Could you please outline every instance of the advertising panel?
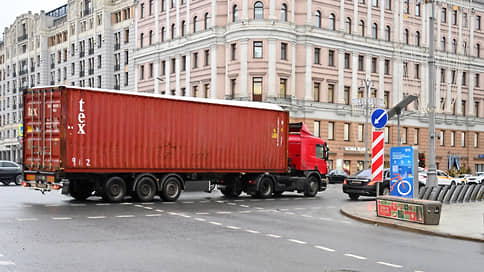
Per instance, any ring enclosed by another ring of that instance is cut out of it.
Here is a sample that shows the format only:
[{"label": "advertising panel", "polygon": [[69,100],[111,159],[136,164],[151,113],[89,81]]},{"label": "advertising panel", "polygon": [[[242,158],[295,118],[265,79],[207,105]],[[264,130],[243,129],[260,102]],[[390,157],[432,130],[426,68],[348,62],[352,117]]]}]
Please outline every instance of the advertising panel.
[{"label": "advertising panel", "polygon": [[404,146],[402,147],[392,147],[390,151],[390,169],[391,173],[390,190],[391,191],[390,195],[409,198],[416,198],[418,194],[418,186],[417,182],[418,178],[417,173],[418,169],[417,164],[418,160],[417,157],[418,149],[414,147]]}]

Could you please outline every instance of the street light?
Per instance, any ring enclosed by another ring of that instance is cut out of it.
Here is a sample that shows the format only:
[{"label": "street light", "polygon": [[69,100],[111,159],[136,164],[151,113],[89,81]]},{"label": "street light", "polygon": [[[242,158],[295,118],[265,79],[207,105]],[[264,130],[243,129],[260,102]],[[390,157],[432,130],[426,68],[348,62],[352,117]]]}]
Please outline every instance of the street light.
[{"label": "street light", "polygon": [[365,103],[365,144],[364,169],[368,168],[369,159],[369,155],[368,153],[369,149],[368,144],[369,146],[369,112],[370,110],[369,91],[373,84],[373,81],[369,79],[363,80],[362,78],[361,83],[362,81],[362,86],[359,88],[365,88],[366,92]]}]

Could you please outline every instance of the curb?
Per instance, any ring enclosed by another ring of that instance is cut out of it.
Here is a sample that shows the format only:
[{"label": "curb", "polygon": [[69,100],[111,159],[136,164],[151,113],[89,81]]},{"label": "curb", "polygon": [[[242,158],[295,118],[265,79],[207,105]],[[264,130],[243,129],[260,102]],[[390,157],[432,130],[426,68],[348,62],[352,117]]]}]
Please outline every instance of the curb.
[{"label": "curb", "polygon": [[[476,242],[480,242],[480,243],[484,242],[484,238],[478,238],[460,235],[457,235],[449,233],[436,231],[426,230],[421,228],[408,226],[399,224],[399,221],[397,220],[387,219],[381,218],[381,220],[374,220],[374,219],[362,216],[358,216],[350,213],[341,208],[340,211],[342,214],[348,217],[365,223],[374,224],[395,228],[418,233],[426,234],[443,237],[456,239],[465,240]],[[392,220],[388,222],[387,220]]]}]

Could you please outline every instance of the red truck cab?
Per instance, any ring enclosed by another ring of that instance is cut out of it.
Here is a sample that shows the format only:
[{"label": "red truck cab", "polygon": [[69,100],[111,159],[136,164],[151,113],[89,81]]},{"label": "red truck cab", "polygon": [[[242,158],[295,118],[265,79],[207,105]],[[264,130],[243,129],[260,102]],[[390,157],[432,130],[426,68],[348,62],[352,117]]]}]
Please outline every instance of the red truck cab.
[{"label": "red truck cab", "polygon": [[319,172],[322,177],[326,176],[328,172],[327,163],[329,149],[326,142],[319,138],[312,135],[304,123],[292,123],[289,128],[289,148],[288,152],[289,162],[289,168],[293,170],[302,171],[309,171],[313,170]]}]

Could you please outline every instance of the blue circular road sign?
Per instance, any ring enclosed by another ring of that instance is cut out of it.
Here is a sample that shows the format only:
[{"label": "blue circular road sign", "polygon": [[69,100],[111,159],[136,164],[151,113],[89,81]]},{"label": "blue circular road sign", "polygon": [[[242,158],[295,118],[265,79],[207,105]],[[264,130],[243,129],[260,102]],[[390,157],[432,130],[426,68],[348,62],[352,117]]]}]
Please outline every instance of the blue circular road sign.
[{"label": "blue circular road sign", "polygon": [[387,112],[383,109],[379,108],[374,110],[371,116],[371,122],[374,127],[378,129],[380,129],[384,127],[387,124],[388,118]]}]

